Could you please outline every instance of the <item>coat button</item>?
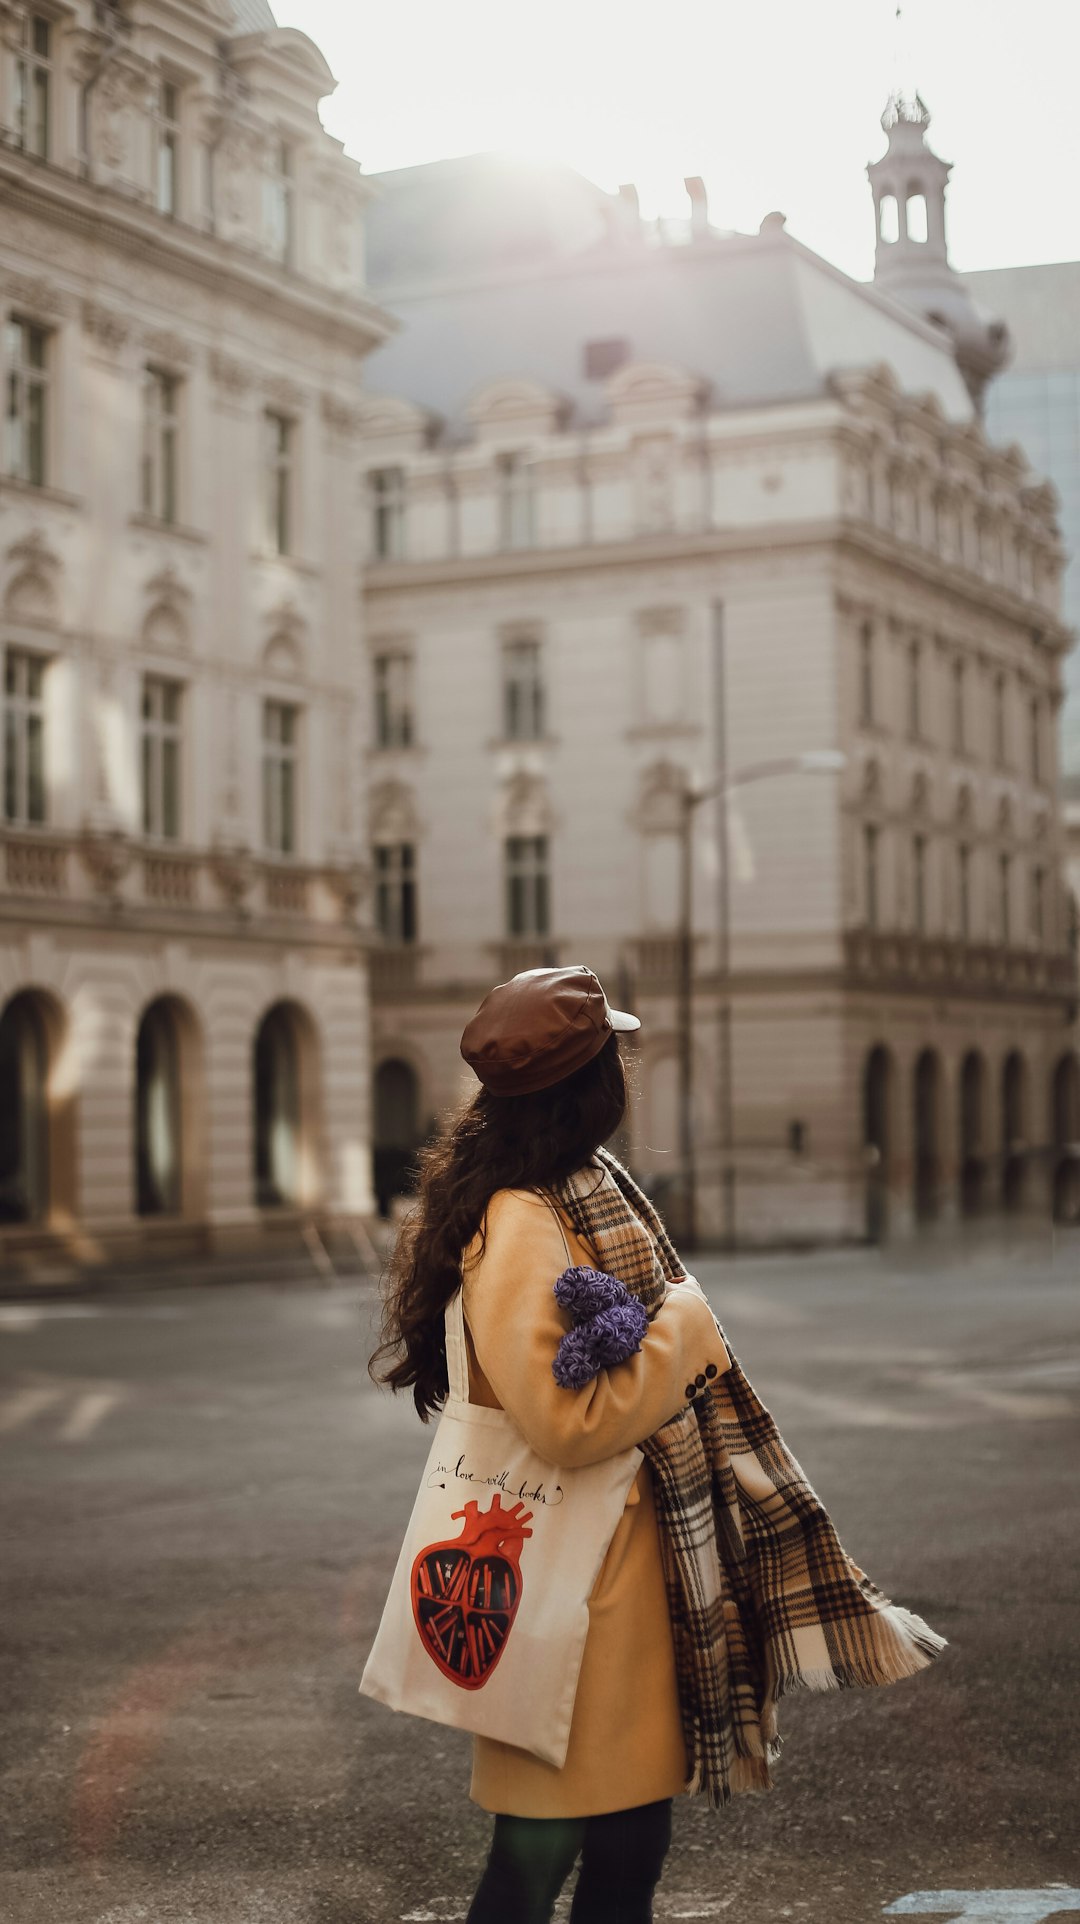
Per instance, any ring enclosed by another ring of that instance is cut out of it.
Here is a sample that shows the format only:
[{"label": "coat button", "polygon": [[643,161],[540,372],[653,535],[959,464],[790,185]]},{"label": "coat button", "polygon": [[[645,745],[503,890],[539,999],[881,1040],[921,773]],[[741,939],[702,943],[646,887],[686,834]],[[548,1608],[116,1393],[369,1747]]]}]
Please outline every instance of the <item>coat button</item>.
[{"label": "coat button", "polygon": [[711,1380],[718,1374],[717,1366],[711,1363],[706,1366],[706,1377]]},{"label": "coat button", "polygon": [[696,1378],[696,1385],[699,1390],[705,1387],[708,1379],[704,1373],[699,1373]]},{"label": "coat button", "polygon": [[687,1399],[691,1401],[696,1397],[697,1391],[697,1387],[695,1383],[690,1383],[686,1386],[685,1393]]}]

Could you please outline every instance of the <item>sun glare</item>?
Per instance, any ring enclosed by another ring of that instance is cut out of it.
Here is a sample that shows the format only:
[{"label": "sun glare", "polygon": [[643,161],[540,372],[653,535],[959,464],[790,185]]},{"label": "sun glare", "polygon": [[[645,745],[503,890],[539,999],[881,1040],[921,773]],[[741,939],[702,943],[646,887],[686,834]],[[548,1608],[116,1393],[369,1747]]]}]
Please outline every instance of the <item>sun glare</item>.
[{"label": "sun glare", "polygon": [[[755,232],[766,212],[780,208],[794,234],[851,272],[867,276],[872,269],[873,223],[864,167],[884,146],[877,119],[892,88],[919,89],[934,114],[934,145],[957,164],[950,192],[951,238],[958,267],[1080,254],[1080,230],[1061,177],[1061,128],[1072,124],[1071,75],[1080,59],[1080,9],[1062,10],[1059,0],[1030,0],[1024,35],[1031,47],[1055,45],[1055,60],[1040,64],[1038,88],[1017,91],[1011,55],[1016,17],[1007,0],[906,0],[898,27],[895,0],[774,0],[765,8],[706,7],[697,0],[668,0],[663,9],[627,8],[624,0],[552,0],[543,10],[510,9],[498,0],[467,0],[452,10],[436,0],[410,0],[396,8],[361,12],[333,0],[279,0],[278,19],[303,29],[320,45],[339,79],[339,91],[323,107],[326,124],[370,173],[483,150],[567,163],[608,189],[633,181],[645,216],[686,214],[685,175],[701,175],[709,191],[711,219],[720,227]],[[1009,102],[1007,142],[999,104]],[[1021,190],[1017,154],[1032,191]]]}]

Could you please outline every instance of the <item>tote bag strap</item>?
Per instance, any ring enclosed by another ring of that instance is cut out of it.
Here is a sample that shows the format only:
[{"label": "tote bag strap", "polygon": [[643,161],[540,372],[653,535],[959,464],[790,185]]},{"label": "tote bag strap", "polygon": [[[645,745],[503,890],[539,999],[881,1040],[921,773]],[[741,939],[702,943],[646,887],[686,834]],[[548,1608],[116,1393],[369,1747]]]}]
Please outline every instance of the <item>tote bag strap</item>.
[{"label": "tote bag strap", "polygon": [[[469,1393],[468,1359],[465,1332],[462,1290],[460,1286],[445,1308],[444,1317],[449,1396],[451,1400],[468,1404],[470,1400]],[[560,1230],[567,1267],[571,1267],[573,1263],[560,1211],[543,1191],[536,1191],[552,1212]]]},{"label": "tote bag strap", "polygon": [[444,1310],[445,1334],[449,1395],[452,1401],[469,1403],[469,1382],[462,1291],[460,1286]]}]

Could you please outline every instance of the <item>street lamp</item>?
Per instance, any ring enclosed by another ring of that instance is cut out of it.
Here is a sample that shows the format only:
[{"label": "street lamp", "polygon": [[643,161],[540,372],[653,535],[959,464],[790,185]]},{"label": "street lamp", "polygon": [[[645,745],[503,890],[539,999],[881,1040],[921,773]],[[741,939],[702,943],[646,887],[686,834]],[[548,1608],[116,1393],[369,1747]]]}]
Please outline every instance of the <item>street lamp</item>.
[{"label": "street lamp", "polygon": [[719,1101],[723,1242],[726,1249],[735,1249],[735,1187],[730,975],[730,880],[727,800],[734,791],[757,782],[797,773],[835,773],[846,767],[847,757],[841,750],[820,749],[751,764],[700,789],[686,788],[680,796],[680,880],[678,942],[678,1093],[679,1145],[683,1195],[682,1243],[691,1250],[697,1243],[697,1189],[693,1137],[693,858],[692,825],[695,810],[707,800],[718,800],[719,887],[718,970],[722,983],[719,1029]]}]

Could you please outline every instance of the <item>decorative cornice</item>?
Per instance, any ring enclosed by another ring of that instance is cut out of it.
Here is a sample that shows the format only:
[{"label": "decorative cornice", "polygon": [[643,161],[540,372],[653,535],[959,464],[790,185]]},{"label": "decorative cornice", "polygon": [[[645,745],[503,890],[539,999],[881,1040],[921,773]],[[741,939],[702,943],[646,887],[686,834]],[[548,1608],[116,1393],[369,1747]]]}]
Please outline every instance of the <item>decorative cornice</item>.
[{"label": "decorative cornice", "polygon": [[196,357],[192,343],[172,330],[151,329],[144,332],[141,338],[146,355],[169,366],[189,367]]},{"label": "decorative cornice", "polygon": [[131,333],[130,322],[126,317],[89,299],[84,299],[81,304],[80,315],[83,331],[108,352],[115,353],[125,345]]},{"label": "decorative cornice", "polygon": [[614,569],[630,569],[665,562],[703,561],[722,556],[736,560],[779,551],[847,552],[859,559],[869,559],[916,580],[925,589],[940,591],[984,619],[988,613],[1036,635],[1049,652],[1063,655],[1072,644],[1072,631],[1050,611],[1023,600],[998,584],[988,583],[864,524],[843,517],[817,520],[776,522],[764,527],[714,528],[628,535],[624,540],[525,549],[418,561],[370,561],[365,574],[364,594],[373,601],[383,593],[451,588],[473,581],[489,582]]},{"label": "decorative cornice", "polygon": [[25,312],[30,319],[40,316],[43,320],[61,319],[72,311],[72,297],[55,283],[42,276],[26,275],[5,268],[0,276],[0,289],[6,302]]},{"label": "decorative cornice", "polygon": [[287,377],[273,374],[261,377],[259,385],[266,401],[290,414],[296,414],[302,411],[306,403],[307,396],[302,386]]},{"label": "decorative cornice", "polygon": [[250,365],[218,350],[212,350],[207,361],[212,381],[228,394],[239,397],[247,393],[254,385],[255,373]]},{"label": "decorative cornice", "polygon": [[334,431],[348,436],[359,435],[362,431],[364,417],[361,407],[347,402],[329,393],[323,392],[320,402],[320,412],[324,423]]},{"label": "decorative cornice", "polygon": [[[179,222],[167,222],[140,204],[123,200],[100,187],[0,148],[0,177],[8,210],[25,214],[39,228],[48,221],[91,242],[97,248],[110,247],[141,265],[161,269],[215,296],[239,300],[292,324],[317,331],[326,339],[363,354],[396,332],[400,323],[365,296],[345,294],[284,272],[272,262],[234,248],[220,238]],[[61,303],[68,298],[54,289]]]}]

